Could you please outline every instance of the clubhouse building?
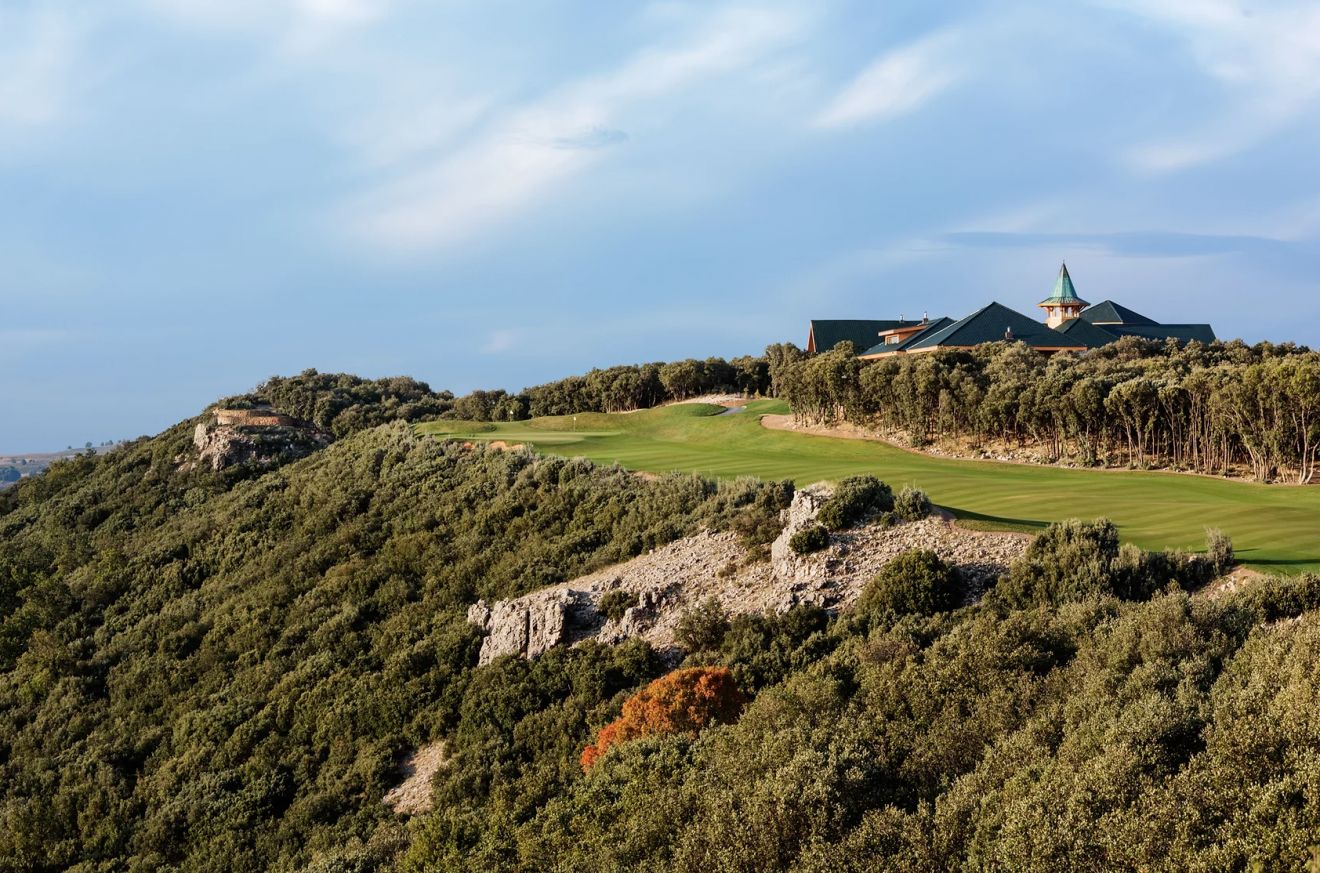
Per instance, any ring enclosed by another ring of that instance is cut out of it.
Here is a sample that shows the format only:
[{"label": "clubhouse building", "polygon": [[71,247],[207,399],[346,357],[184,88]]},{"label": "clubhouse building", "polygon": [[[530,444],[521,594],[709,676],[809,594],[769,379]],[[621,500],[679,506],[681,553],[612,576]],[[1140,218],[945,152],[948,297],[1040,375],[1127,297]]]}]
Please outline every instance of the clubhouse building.
[{"label": "clubhouse building", "polygon": [[893,355],[930,352],[939,349],[965,349],[996,341],[1022,342],[1046,356],[1059,351],[1082,352],[1112,343],[1125,336],[1209,343],[1217,340],[1210,324],[1162,324],[1109,300],[1093,306],[1078,296],[1065,264],[1060,269],[1052,295],[1036,305],[1045,311],[1044,323],[994,302],[957,321],[947,317],[931,319],[923,315],[921,321],[891,320],[811,320],[806,350],[810,352],[827,351],[840,341],[853,341],[863,359],[874,359]]}]

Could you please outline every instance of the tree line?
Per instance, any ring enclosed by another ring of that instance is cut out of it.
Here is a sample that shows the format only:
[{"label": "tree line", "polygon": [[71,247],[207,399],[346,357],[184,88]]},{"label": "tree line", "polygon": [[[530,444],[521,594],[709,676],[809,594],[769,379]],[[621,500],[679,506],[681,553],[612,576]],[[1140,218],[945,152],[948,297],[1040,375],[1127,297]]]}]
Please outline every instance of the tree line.
[{"label": "tree line", "polygon": [[728,360],[717,357],[613,366],[527,388],[517,392],[478,389],[457,398],[451,391],[433,391],[428,384],[405,376],[370,380],[346,374],[323,374],[311,368],[294,377],[271,377],[246,394],[223,399],[217,404],[224,408],[251,408],[264,403],[340,437],[394,420],[417,422],[438,419],[473,421],[520,421],[535,417],[594,412],[614,413],[642,409],[713,393],[735,393],[751,396],[772,394],[771,357],[746,355]]},{"label": "tree line", "polygon": [[797,354],[772,369],[777,394],[788,400],[799,421],[826,425],[843,422],[903,432],[914,447],[949,438],[976,449],[994,441],[1020,448],[1034,447],[1043,461],[1183,470],[1222,475],[1243,470],[1260,480],[1309,484],[1314,478],[1320,450],[1320,354],[1298,345],[1158,341],[1129,337],[1084,354],[1058,353],[1048,359],[1021,343],[992,343],[969,350],[948,350],[861,362],[850,342],[816,355]]},{"label": "tree line", "polygon": [[592,412],[614,413],[649,408],[671,401],[681,401],[711,393],[738,393],[750,396],[767,393],[770,388],[769,366],[764,357],[742,356],[728,361],[718,357],[609,367],[531,387],[514,395],[502,390],[473,392],[456,400],[451,411],[442,416],[475,421],[514,421],[537,417]]}]

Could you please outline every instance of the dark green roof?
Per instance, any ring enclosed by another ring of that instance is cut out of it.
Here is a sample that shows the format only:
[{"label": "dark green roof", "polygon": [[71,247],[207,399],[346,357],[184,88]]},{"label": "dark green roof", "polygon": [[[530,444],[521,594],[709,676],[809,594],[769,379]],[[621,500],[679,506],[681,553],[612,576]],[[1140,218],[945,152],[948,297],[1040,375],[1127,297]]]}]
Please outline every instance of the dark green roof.
[{"label": "dark green roof", "polygon": [[1043,324],[998,303],[994,302],[968,316],[905,347],[905,351],[944,347],[968,347],[1005,340],[1021,341],[1032,347],[1054,348],[1061,347],[1085,348],[1084,343],[1069,339]]},{"label": "dark green roof", "polygon": [[941,317],[929,322],[927,327],[910,336],[901,343],[890,345],[878,344],[862,353],[863,356],[876,355],[881,353],[902,351],[920,341],[922,337],[929,336],[933,332],[937,332],[945,327],[954,323],[953,319],[946,317]]},{"label": "dark green roof", "polygon": [[1073,304],[1087,305],[1086,301],[1082,300],[1076,293],[1075,288],[1066,268],[1066,264],[1063,264],[1057,277],[1052,296],[1043,301],[1038,305],[1050,305]]},{"label": "dark green roof", "polygon": [[811,320],[807,349],[822,352],[832,350],[837,343],[844,341],[852,341],[858,349],[868,349],[876,344],[881,331],[892,329],[913,322],[901,322],[897,320]]},{"label": "dark green roof", "polygon": [[1133,335],[1156,340],[1162,340],[1170,338],[1185,342],[1194,340],[1206,344],[1215,343],[1216,337],[1210,324],[1151,324],[1149,325],[1105,325],[1103,329],[1118,336]]},{"label": "dark green roof", "polygon": [[1153,325],[1157,322],[1132,310],[1107,300],[1084,311],[1080,317],[1088,322],[1096,324]]},{"label": "dark green roof", "polygon": [[1118,335],[1110,332],[1105,328],[1092,324],[1080,318],[1074,318],[1065,321],[1054,329],[1059,333],[1065,335],[1068,339],[1083,344],[1088,348],[1097,348],[1108,344],[1118,339]]}]

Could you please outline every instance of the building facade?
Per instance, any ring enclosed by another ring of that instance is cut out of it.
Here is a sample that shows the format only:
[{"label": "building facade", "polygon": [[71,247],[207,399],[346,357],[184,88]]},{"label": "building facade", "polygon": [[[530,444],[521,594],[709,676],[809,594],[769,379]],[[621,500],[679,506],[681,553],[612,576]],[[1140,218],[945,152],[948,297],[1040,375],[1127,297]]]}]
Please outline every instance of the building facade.
[{"label": "building facade", "polygon": [[947,349],[969,349],[982,344],[1002,341],[1022,342],[1046,356],[1061,351],[1082,352],[1112,343],[1125,336],[1211,343],[1217,340],[1210,324],[1162,324],[1109,300],[1093,306],[1080,298],[1065,265],[1061,266],[1052,295],[1036,305],[1045,311],[1045,322],[1038,321],[994,301],[960,320],[922,317],[922,321],[892,320],[811,320],[806,351],[815,352],[831,350],[838,342],[851,341],[860,352],[859,357],[869,359]]}]

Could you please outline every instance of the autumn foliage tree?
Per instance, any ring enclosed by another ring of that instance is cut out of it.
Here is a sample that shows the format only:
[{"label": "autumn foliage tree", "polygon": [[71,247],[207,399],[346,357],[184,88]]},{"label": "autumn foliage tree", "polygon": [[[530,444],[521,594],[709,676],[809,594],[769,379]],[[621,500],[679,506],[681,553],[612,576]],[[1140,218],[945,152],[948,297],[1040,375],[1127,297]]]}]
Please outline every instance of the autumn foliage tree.
[{"label": "autumn foliage tree", "polygon": [[735,722],[746,701],[745,695],[737,688],[730,670],[726,668],[699,667],[679,670],[655,680],[624,704],[621,717],[600,730],[596,743],[584,749],[580,762],[587,773],[610,746],[648,735],[684,733],[694,737],[704,728],[716,722],[727,724]]}]

